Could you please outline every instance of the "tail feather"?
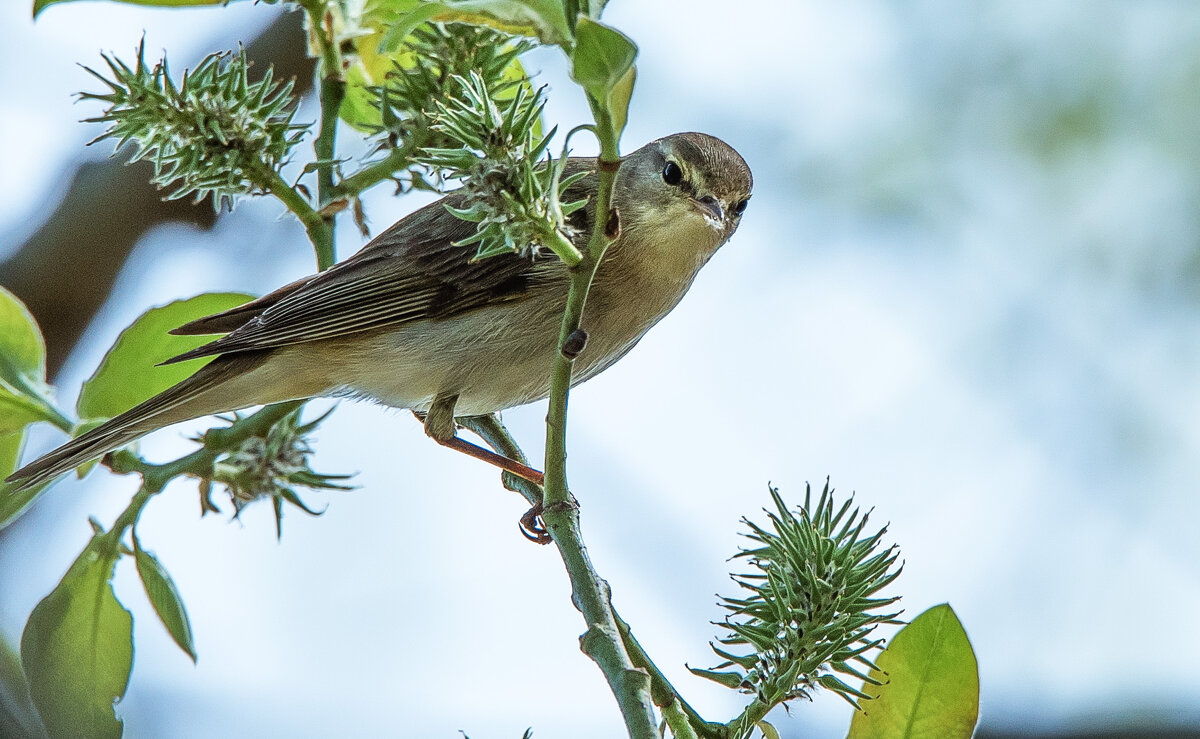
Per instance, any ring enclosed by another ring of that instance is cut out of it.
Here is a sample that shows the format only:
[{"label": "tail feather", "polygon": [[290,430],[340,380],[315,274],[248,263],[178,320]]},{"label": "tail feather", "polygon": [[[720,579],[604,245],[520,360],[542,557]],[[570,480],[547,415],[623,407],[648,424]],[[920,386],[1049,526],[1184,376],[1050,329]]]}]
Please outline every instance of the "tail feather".
[{"label": "tail feather", "polygon": [[151,431],[182,421],[253,405],[260,402],[251,398],[239,403],[239,398],[208,392],[232,378],[250,371],[265,360],[264,353],[218,358],[188,378],[22,467],[6,478],[5,483],[13,483],[16,490],[27,489],[47,482],[91,460],[122,447]]}]

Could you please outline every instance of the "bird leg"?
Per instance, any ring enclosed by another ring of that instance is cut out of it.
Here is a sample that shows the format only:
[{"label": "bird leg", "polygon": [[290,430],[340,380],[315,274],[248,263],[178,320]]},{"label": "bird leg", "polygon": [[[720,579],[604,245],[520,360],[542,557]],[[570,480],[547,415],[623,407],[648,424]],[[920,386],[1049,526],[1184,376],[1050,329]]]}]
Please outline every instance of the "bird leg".
[{"label": "bird leg", "polygon": [[[423,421],[426,434],[442,445],[488,463],[540,486],[544,485],[544,474],[521,462],[499,454],[458,437],[456,433],[457,426],[454,416],[454,409],[458,395],[438,395],[426,413],[413,413]],[[531,540],[543,544],[552,541],[539,519],[542,509],[539,503],[529,510],[520,520],[521,533]]]},{"label": "bird leg", "polygon": [[415,414],[423,420],[425,434],[442,444],[456,436],[456,426],[454,418],[454,409],[458,399],[458,394],[439,394],[434,399],[428,411],[424,414]]},{"label": "bird leg", "polygon": [[456,436],[443,440],[435,439],[439,444],[458,451],[495,466],[538,485],[544,484],[544,477],[543,473],[517,461],[496,453]]}]

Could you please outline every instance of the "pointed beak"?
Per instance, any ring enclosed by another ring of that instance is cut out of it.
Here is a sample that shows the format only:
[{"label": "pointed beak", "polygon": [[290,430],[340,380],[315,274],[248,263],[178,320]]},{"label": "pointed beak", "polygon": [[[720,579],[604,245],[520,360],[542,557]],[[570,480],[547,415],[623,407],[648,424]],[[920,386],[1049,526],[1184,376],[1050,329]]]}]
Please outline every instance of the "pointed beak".
[{"label": "pointed beak", "polygon": [[718,222],[724,222],[724,210],[720,202],[714,197],[710,195],[706,195],[693,201],[699,206],[701,210]]}]

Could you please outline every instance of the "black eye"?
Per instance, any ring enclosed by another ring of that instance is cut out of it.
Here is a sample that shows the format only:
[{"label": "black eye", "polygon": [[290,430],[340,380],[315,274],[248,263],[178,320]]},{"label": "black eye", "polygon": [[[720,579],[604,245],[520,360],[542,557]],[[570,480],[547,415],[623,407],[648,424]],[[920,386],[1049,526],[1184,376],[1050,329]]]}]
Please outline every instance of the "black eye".
[{"label": "black eye", "polygon": [[682,181],[683,177],[683,173],[680,167],[675,162],[667,162],[662,173],[663,179],[666,184],[673,186],[679,185]]},{"label": "black eye", "polygon": [[742,200],[735,204],[733,210],[736,215],[741,215],[745,210],[748,204],[749,198],[747,198]]}]

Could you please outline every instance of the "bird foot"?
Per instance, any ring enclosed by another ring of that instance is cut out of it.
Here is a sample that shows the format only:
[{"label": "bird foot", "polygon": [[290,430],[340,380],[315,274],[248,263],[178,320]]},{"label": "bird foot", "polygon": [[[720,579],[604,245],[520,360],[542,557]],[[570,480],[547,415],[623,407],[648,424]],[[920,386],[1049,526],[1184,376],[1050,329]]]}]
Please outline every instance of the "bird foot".
[{"label": "bird foot", "polygon": [[551,543],[552,539],[541,518],[543,510],[543,505],[539,503],[529,509],[520,519],[519,526],[522,534],[531,541],[543,545]]}]

